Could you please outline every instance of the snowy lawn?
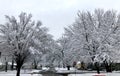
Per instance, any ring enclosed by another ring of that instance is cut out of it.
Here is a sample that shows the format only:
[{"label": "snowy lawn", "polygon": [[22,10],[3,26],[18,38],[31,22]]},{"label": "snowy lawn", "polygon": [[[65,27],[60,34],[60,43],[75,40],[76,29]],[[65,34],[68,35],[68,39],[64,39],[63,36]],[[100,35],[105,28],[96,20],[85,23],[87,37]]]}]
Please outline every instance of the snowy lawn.
[{"label": "snowy lawn", "polygon": [[[21,70],[21,76],[43,76],[40,74],[29,74],[32,73],[41,71],[39,70],[34,70],[30,69],[32,70]],[[83,74],[70,74],[67,76],[93,76],[97,75],[94,71],[94,74],[92,70],[90,74],[90,70],[89,72],[85,71],[87,72],[84,71],[78,70],[75,71],[78,72],[79,72]],[[16,71],[15,70],[13,71],[7,71],[9,72],[0,71],[0,76],[16,76]],[[120,76],[120,71],[113,71],[113,73],[101,73],[101,75],[110,76]],[[70,71],[66,70],[68,69],[62,68],[57,68],[55,69],[59,71],[60,72],[64,72],[62,73],[68,72],[74,72],[75,70],[73,67]],[[83,73],[81,72],[85,72]],[[45,69],[44,68],[44,70],[45,70]]]},{"label": "snowy lawn", "polygon": [[[21,70],[21,72],[20,76],[43,76],[39,74],[40,75],[36,74],[27,74],[33,72],[38,72],[40,70]],[[15,70],[13,71],[6,71],[8,72],[2,71],[0,72],[0,76],[16,76],[16,71]]]},{"label": "snowy lawn", "polygon": [[[41,76],[43,75],[33,74],[35,75],[27,74],[22,74],[19,76]],[[14,74],[0,74],[0,76],[17,76]]]},{"label": "snowy lawn", "polygon": [[[94,76],[99,74],[87,73],[85,74],[71,74],[67,76]],[[120,76],[120,73],[102,73],[99,75],[111,76]]]},{"label": "snowy lawn", "polygon": [[[71,74],[67,76],[93,76],[97,74],[87,73],[89,74]],[[106,74],[108,73],[104,74],[106,73],[102,74],[102,75],[109,76],[120,76],[120,73],[110,73]],[[21,74],[21,76],[43,76],[41,75],[35,74],[31,75],[33,74]],[[14,74],[9,74],[5,73],[7,74],[0,74],[0,76],[17,76]]]}]

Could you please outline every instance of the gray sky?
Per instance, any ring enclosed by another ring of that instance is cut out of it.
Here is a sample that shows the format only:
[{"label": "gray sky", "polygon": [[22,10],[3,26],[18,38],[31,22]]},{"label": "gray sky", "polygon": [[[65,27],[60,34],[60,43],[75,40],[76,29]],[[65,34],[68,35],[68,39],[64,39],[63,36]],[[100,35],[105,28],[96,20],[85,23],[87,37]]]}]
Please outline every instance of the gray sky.
[{"label": "gray sky", "polygon": [[22,12],[31,13],[33,16],[33,20],[38,20],[42,21],[43,25],[49,28],[49,33],[53,35],[54,37],[54,39],[58,39],[61,36],[64,31],[64,27],[68,27],[67,26],[72,24],[74,21],[76,17],[76,14],[78,10],[82,11],[86,11],[87,10],[92,11],[96,8],[102,8],[106,10],[109,9],[114,9],[118,11],[120,10],[120,0],[0,0],[0,23],[4,23],[5,19],[4,15],[10,15],[17,16]]}]

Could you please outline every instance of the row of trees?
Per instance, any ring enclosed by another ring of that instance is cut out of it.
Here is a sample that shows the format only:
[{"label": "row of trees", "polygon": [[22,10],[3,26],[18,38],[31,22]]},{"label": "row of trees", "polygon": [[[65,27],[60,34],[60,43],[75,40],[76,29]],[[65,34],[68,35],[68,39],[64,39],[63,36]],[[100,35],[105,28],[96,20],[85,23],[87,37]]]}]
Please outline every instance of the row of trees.
[{"label": "row of trees", "polygon": [[18,19],[13,16],[12,17],[8,16],[6,16],[7,21],[4,25],[0,25],[0,50],[11,56],[11,60],[12,64],[16,63],[17,72],[16,76],[20,76],[20,70],[24,63],[27,62],[32,62],[32,65],[33,63],[35,69],[37,69],[39,63],[44,61],[45,63],[50,65],[51,66],[56,63],[63,66],[61,67],[64,67],[70,65],[75,61],[82,61],[86,63],[92,62],[96,67],[99,74],[99,63],[104,63],[106,70],[107,71],[111,71],[110,67],[112,62],[117,62],[117,61],[119,57],[120,35],[120,15],[118,14],[114,11],[109,11],[111,10],[106,11],[99,9],[98,9],[91,13],[89,11],[85,12],[81,12],[79,11],[77,15],[78,16],[74,23],[66,28],[65,27],[65,32],[63,36],[59,39],[57,41],[53,40],[52,35],[48,34],[48,29],[45,27],[43,27],[41,22],[40,21],[34,22],[36,21],[31,20],[32,15],[31,14],[27,15],[26,13],[22,13],[20,14]]}]

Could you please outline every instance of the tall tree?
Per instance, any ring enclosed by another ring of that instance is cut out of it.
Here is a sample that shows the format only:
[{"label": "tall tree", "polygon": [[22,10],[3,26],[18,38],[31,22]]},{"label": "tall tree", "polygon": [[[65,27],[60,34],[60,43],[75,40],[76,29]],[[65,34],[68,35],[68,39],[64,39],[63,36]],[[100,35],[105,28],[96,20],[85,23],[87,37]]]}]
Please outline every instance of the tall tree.
[{"label": "tall tree", "polygon": [[[67,39],[69,39],[68,43],[70,47],[67,49],[69,49],[68,52],[72,54],[70,55],[74,54],[74,58],[79,58],[91,62],[96,63],[103,63],[104,61],[108,63],[108,64],[115,60],[118,55],[117,53],[117,56],[112,56],[114,55],[118,52],[119,46],[118,48],[120,40],[119,39],[120,35],[119,31],[120,27],[120,16],[116,14],[116,12],[112,10],[105,11],[100,9],[96,9],[94,13],[86,12],[81,12],[79,11],[77,15],[78,15],[78,17],[74,23],[70,26],[66,28],[65,29],[65,35]],[[99,71],[99,67],[97,67],[98,73]],[[108,69],[107,67],[106,69]]]},{"label": "tall tree", "polygon": [[[42,28],[41,26],[41,22],[39,20],[35,25],[35,22],[31,20],[32,15],[31,14],[27,15],[26,13],[21,13],[19,16],[19,20],[17,20],[13,15],[12,17],[6,16],[7,17],[5,18],[9,20],[5,23],[7,24],[1,25],[0,26],[0,38],[2,39],[1,42],[1,43],[6,44],[6,46],[5,44],[6,48],[9,48],[13,50],[8,50],[8,52],[10,52],[12,54],[13,58],[17,65],[16,68],[17,68],[17,72],[16,76],[20,76],[20,70],[22,66],[26,61],[27,63],[27,61],[30,56],[32,51],[31,52],[31,48],[37,49],[38,51],[39,47],[39,44],[40,40],[39,40],[41,35],[40,34],[46,33],[44,32],[40,32],[39,34],[39,31],[41,31],[45,29],[46,28]],[[43,36],[42,38],[44,38]]]}]

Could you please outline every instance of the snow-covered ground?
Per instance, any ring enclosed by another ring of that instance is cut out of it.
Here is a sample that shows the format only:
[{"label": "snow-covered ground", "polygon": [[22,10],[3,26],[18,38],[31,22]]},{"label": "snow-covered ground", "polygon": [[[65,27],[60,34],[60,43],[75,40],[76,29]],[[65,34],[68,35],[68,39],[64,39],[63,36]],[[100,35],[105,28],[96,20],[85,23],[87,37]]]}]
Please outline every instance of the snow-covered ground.
[{"label": "snow-covered ground", "polygon": [[[67,76],[93,76],[97,74],[87,73],[89,74],[71,74]],[[120,76],[120,73],[107,73],[105,74],[106,73],[100,75],[111,76]],[[40,75],[36,74],[21,74],[21,76],[43,76],[39,74]],[[0,76],[15,76],[15,74],[11,74],[8,73],[4,74],[0,74]]]},{"label": "snow-covered ground", "polygon": [[[94,70],[93,72],[92,70],[93,73],[89,73],[91,72],[87,73],[87,70],[86,72],[84,71],[76,70],[73,68],[69,71],[65,68],[57,68],[55,69],[59,72],[64,72],[62,73],[69,72],[76,72],[74,71],[79,72],[85,72],[81,74],[70,74],[67,76],[94,76],[98,74],[94,73]],[[43,76],[40,74],[32,74],[32,73],[41,71],[39,70],[35,70],[29,69],[31,70],[21,70],[21,76]],[[6,72],[2,71],[0,72],[0,76],[16,76],[16,71],[10,71]],[[112,73],[101,73],[101,75],[110,76],[120,76],[120,72],[118,70],[117,72],[115,71]],[[47,70],[49,68],[44,68],[44,70]],[[30,75],[30,73],[31,73],[31,74]]]},{"label": "snow-covered ground", "polygon": [[[43,75],[33,74],[35,75],[27,74],[22,74],[19,76],[41,76]],[[14,74],[0,74],[0,76],[17,76]]]},{"label": "snow-covered ground", "polygon": [[[67,76],[94,76],[99,74],[91,73],[87,73],[85,74],[71,74]],[[99,76],[101,75],[106,76],[120,76],[120,73],[101,73]]]}]

